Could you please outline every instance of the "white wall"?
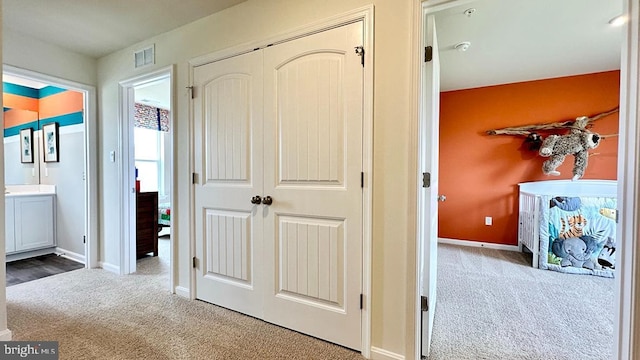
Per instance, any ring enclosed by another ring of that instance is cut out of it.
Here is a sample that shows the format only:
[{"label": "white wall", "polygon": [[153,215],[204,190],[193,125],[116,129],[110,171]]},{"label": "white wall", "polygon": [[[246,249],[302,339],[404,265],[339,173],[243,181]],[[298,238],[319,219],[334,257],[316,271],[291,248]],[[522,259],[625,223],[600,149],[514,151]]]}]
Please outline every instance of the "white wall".
[{"label": "white wall", "polygon": [[[177,152],[176,170],[178,195],[173,207],[173,224],[178,244],[177,285],[188,288],[190,267],[188,202],[190,182],[189,163],[189,93],[185,88],[189,85],[188,60],[198,56],[236,45],[265,38],[373,3],[375,7],[375,75],[373,213],[373,284],[372,313],[373,329],[372,338],[373,346],[401,355],[413,350],[413,335],[407,333],[412,315],[407,307],[408,297],[414,283],[415,251],[414,231],[409,218],[413,213],[409,201],[409,149],[411,134],[410,93],[410,71],[412,2],[392,0],[337,0],[315,1],[281,0],[250,0],[244,3],[100,59],[98,63],[99,102],[100,186],[101,221],[100,232],[102,261],[115,265],[119,264],[119,223],[116,217],[106,215],[118,211],[118,164],[109,162],[108,153],[118,148],[118,82],[172,64],[176,64],[176,106],[173,110],[177,125],[175,129]],[[156,66],[137,71],[133,69],[132,51],[153,43],[156,47]]]},{"label": "white wall", "polygon": [[[45,163],[42,158],[40,163],[41,173],[40,184],[56,185],[56,236],[58,248],[85,256],[83,238],[85,231],[85,200],[83,175],[84,171],[84,124],[59,127],[59,163]],[[42,147],[42,141],[38,142]]]},{"label": "white wall", "polygon": [[3,64],[7,64],[20,68],[29,70],[88,85],[97,85],[97,63],[96,59],[83,55],[72,52],[13,31],[3,29]]}]

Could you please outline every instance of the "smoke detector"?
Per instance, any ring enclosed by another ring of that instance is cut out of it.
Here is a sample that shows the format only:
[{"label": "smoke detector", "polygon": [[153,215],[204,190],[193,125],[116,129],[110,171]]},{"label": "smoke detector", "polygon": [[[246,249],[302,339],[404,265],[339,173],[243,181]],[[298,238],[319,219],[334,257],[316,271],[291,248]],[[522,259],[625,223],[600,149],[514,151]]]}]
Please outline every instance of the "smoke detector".
[{"label": "smoke detector", "polygon": [[454,48],[459,51],[462,52],[464,52],[468,50],[471,45],[471,43],[467,41],[463,42],[461,42],[455,45]]}]

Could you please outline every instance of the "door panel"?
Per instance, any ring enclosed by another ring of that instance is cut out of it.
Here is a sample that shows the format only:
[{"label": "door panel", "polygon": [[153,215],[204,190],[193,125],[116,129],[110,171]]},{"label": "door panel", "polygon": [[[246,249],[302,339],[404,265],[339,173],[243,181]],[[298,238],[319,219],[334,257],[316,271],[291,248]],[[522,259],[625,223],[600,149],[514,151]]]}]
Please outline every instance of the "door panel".
[{"label": "door panel", "polygon": [[[363,44],[362,23],[358,22],[199,67],[194,70],[195,168],[202,177],[195,186],[196,220],[196,255],[201,263],[197,265],[196,296],[200,299],[254,316],[279,325],[355,349],[361,348],[361,323],[360,296],[362,285],[362,189],[360,185],[362,166],[363,68],[354,48]],[[250,199],[255,196],[271,197],[272,203],[251,204]]]},{"label": "door panel", "polygon": [[358,22],[264,49],[265,79],[265,135],[264,194],[273,197],[273,204],[265,208],[264,228],[265,278],[265,320],[355,349],[361,348],[361,312],[359,307],[362,276],[362,189],[360,185],[362,166],[362,132],[363,68],[354,48],[363,44],[362,23]]},{"label": "door panel", "polygon": [[428,311],[421,313],[422,321],[422,355],[428,357],[433,329],[434,315],[436,308],[437,253],[438,229],[438,188],[439,108],[440,85],[439,54],[437,42],[435,21],[434,16],[430,15],[425,18],[425,38],[427,46],[432,46],[432,61],[424,63],[423,87],[425,91],[425,110],[424,115],[421,119],[421,171],[431,173],[431,186],[420,191],[421,215],[420,219],[421,227],[421,277],[420,281],[421,287],[420,293],[422,297],[428,297]]},{"label": "door panel", "polygon": [[203,300],[257,317],[262,317],[262,300],[263,286],[260,278],[262,251],[262,217],[258,210],[262,206],[249,202],[253,196],[261,195],[263,190],[262,149],[262,105],[263,97],[262,52],[253,52],[194,68],[194,86],[196,93],[194,101],[195,153],[195,170],[201,177],[195,186],[196,257],[200,262],[197,267],[196,284],[196,297]]}]

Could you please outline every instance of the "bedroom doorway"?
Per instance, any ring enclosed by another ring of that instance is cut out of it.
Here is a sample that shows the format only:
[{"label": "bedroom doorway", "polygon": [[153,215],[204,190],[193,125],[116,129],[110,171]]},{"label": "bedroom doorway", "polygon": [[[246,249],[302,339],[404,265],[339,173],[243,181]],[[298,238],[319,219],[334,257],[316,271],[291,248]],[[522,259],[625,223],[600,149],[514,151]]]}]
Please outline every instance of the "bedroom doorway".
[{"label": "bedroom doorway", "polygon": [[[630,278],[630,264],[632,248],[629,240],[632,230],[627,229],[618,235],[619,241],[618,247],[629,253],[623,259],[619,258],[616,267],[617,272],[614,289],[616,300],[612,301],[615,311],[616,319],[620,319],[623,314],[629,314],[630,300],[631,296],[630,289],[632,282],[628,280],[622,284],[620,278]],[[421,33],[426,25],[422,20],[423,14],[459,7],[461,16],[466,9],[478,7],[483,1],[470,1],[466,0],[452,1],[443,1],[434,0],[425,2],[418,1],[420,16],[416,16],[416,21],[422,23],[418,28]],[[613,333],[615,344],[611,344],[613,349],[615,347],[616,354],[623,354],[628,353],[630,326],[626,324],[620,323],[616,320]],[[618,198],[622,198],[621,194],[627,193],[632,194],[637,180],[634,176],[629,177],[630,172],[624,161],[618,160],[619,167],[618,174],[619,187]],[[622,92],[620,96],[621,109],[630,106],[634,109],[636,105],[634,99],[630,99],[626,89],[637,87],[633,80],[626,80],[627,64],[623,61],[621,74]],[[619,159],[633,158],[631,148],[635,147],[634,139],[627,139],[626,146],[620,146]],[[629,227],[638,209],[629,208],[629,205],[624,205],[626,210],[629,210],[624,219],[628,220],[629,224],[618,225],[618,232]],[[620,134],[627,127],[634,123],[636,119],[628,119],[625,112],[620,113]],[[425,46],[420,39],[416,44],[421,60],[414,66],[417,68],[421,67],[424,56],[423,50]],[[420,89],[417,93],[421,95],[420,114],[424,109],[424,83],[415,85]],[[416,291],[416,301],[418,305],[416,311],[418,320],[421,312],[419,299],[420,289],[417,284]],[[454,44],[446,44],[440,43],[441,49],[446,46],[446,50],[461,54],[462,50],[454,51]],[[416,356],[420,355],[419,342],[416,346]],[[628,1],[620,1],[625,4],[624,8],[628,7]],[[421,268],[418,267],[417,277],[419,278]],[[416,321],[416,326],[419,330],[420,323]],[[619,46],[623,46],[621,38]],[[421,144],[425,139],[419,139]],[[415,339],[420,339],[418,334]],[[440,36],[440,28],[437,32]],[[438,150],[432,148],[432,152]]]},{"label": "bedroom doorway", "polygon": [[174,189],[173,165],[174,153],[173,81],[173,66],[164,69],[121,82],[121,107],[123,114],[122,148],[121,153],[123,159],[121,173],[122,187],[122,200],[125,205],[122,219],[123,247],[121,269],[121,274],[128,274],[153,268],[159,274],[169,271],[169,288],[173,292],[173,245],[175,241],[171,220]]}]

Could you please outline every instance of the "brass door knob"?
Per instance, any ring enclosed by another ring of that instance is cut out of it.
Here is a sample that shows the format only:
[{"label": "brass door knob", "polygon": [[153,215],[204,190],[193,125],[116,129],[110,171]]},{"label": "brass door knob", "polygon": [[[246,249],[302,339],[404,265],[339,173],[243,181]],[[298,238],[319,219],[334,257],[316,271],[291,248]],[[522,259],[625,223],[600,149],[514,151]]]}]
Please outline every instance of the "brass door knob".
[{"label": "brass door knob", "polygon": [[261,197],[259,196],[256,196],[252,197],[250,201],[252,204],[256,204],[257,205],[261,203],[262,201]]},{"label": "brass door knob", "polygon": [[273,203],[273,199],[269,196],[267,196],[262,199],[262,203],[265,205],[271,205]]}]

